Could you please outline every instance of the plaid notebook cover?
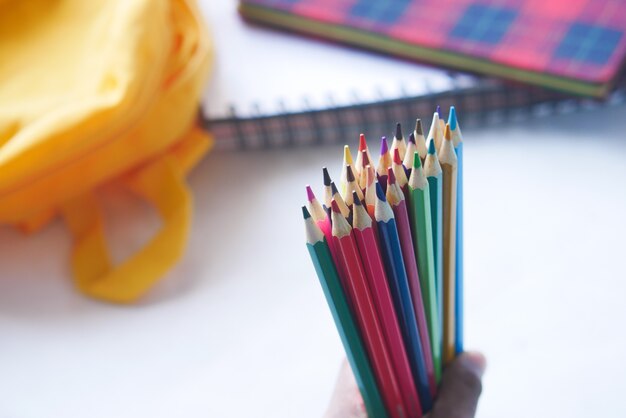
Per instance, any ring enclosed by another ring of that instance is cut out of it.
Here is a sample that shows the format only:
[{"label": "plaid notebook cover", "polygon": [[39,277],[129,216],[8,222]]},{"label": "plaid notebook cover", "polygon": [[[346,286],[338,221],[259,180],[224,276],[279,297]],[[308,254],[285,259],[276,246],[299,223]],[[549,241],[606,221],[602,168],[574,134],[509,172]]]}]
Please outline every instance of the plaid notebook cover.
[{"label": "plaid notebook cover", "polygon": [[542,85],[580,94],[604,95],[620,69],[626,53],[626,2],[621,0],[489,0],[481,1],[453,0],[241,0],[240,12],[246,18],[287,29],[357,45],[401,56]]}]

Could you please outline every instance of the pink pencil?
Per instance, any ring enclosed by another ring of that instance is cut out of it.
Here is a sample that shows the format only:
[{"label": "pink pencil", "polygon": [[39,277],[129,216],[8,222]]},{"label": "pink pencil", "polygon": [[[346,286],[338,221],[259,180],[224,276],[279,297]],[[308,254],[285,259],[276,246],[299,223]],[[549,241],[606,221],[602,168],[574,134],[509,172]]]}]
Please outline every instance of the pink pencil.
[{"label": "pink pencil", "polygon": [[388,168],[388,181],[386,197],[393,210],[399,237],[413,304],[414,311],[416,316],[420,337],[424,352],[424,357],[431,395],[434,397],[436,393],[436,380],[435,376],[428,327],[424,307],[414,249],[405,198],[400,186],[397,183],[393,168]]},{"label": "pink pencil", "polygon": [[419,400],[416,386],[412,376],[409,360],[407,355],[397,317],[394,309],[392,297],[387,282],[387,278],[370,218],[358,196],[354,192],[353,219],[353,230],[362,262],[373,298],[376,311],[381,324],[401,392],[410,417],[422,417],[422,411],[421,404]]}]

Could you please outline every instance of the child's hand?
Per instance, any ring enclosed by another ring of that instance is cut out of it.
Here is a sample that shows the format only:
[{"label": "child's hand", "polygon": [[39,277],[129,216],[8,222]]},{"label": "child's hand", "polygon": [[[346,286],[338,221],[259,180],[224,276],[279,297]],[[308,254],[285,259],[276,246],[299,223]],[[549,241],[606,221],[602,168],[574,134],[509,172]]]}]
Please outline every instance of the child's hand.
[{"label": "child's hand", "polygon": [[[430,418],[474,418],[479,397],[482,389],[481,378],[486,367],[486,360],[482,354],[473,352],[462,353],[452,364],[446,368],[433,410],[426,416]],[[348,364],[344,362],[325,418],[367,418],[363,403],[351,370]]]}]

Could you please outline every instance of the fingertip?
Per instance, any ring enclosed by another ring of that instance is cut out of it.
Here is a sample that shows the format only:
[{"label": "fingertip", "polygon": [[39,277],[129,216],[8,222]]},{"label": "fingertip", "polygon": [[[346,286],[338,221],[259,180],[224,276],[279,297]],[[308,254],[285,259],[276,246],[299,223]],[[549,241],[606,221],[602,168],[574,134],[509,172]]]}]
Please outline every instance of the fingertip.
[{"label": "fingertip", "polygon": [[469,369],[476,374],[476,376],[480,378],[483,376],[487,366],[487,361],[485,356],[481,353],[477,351],[468,351],[459,355],[457,361],[462,363]]}]

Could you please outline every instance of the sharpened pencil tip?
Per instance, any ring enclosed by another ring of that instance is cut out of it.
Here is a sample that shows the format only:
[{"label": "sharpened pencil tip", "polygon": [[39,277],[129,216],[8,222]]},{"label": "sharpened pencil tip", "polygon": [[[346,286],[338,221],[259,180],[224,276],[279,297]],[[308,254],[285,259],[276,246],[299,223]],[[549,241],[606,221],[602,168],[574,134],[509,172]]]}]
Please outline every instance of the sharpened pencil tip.
[{"label": "sharpened pencil tip", "polygon": [[444,136],[444,137],[446,140],[450,140],[451,138],[450,125],[448,122],[445,127]]},{"label": "sharpened pencil tip", "polygon": [[397,148],[394,149],[393,162],[396,164],[402,164],[402,159],[400,158],[399,149]]},{"label": "sharpened pencil tip", "polygon": [[395,138],[399,140],[401,140],[403,137],[402,133],[401,124],[399,123],[396,124]]},{"label": "sharpened pencil tip", "polygon": [[[415,169],[421,167],[421,160],[419,155],[416,151],[414,154],[413,163],[413,168]],[[431,144],[435,142],[433,141],[431,141]],[[434,144],[433,147],[434,149]],[[429,152],[430,154],[430,149]]]},{"label": "sharpened pencil tip", "polygon": [[363,167],[367,167],[370,163],[368,155],[366,150],[364,150],[361,152],[362,156],[362,165]]},{"label": "sharpened pencil tip", "polygon": [[450,128],[451,130],[455,130],[457,127],[457,118],[456,113],[455,106],[451,106],[448,120],[448,124],[450,124]]},{"label": "sharpened pencil tip", "polygon": [[355,181],[355,177],[353,171],[351,167],[352,166],[348,164],[346,167],[347,176],[347,180],[348,182],[352,182]]},{"label": "sharpened pencil tip", "polygon": [[352,194],[354,204],[361,206],[362,204],[361,200],[360,200],[356,191],[353,191]]},{"label": "sharpened pencil tip", "polygon": [[442,118],[442,116],[441,109],[439,105],[436,106],[436,111],[440,119]]},{"label": "sharpened pencil tip", "polygon": [[381,143],[380,154],[383,155],[388,153],[388,148],[387,139],[384,135],[382,138],[381,136]]},{"label": "sharpened pencil tip", "polygon": [[332,211],[336,213],[341,213],[338,205],[335,199],[332,199],[331,203]]},{"label": "sharpened pencil tip", "polygon": [[382,201],[386,201],[386,198],[381,185],[379,182],[376,182],[376,194],[378,199]]},{"label": "sharpened pencil tip", "polygon": [[309,202],[313,201],[316,197],[311,188],[310,185],[306,185],[307,197]]},{"label": "sharpened pencil tip", "polygon": [[330,176],[326,167],[323,167],[323,184],[326,186],[330,186],[331,182],[331,180]]},{"label": "sharpened pencil tip", "polygon": [[330,183],[332,194],[334,195],[338,193],[337,187],[336,186],[334,182],[332,182]]},{"label": "sharpened pencil tip", "polygon": [[423,135],[423,129],[421,119],[417,118],[419,119],[416,119],[416,123],[415,132],[419,135]]},{"label": "sharpened pencil tip", "polygon": [[413,132],[411,132],[409,136],[409,142],[413,143],[413,144],[417,143],[415,141],[415,136]]},{"label": "sharpened pencil tip", "polygon": [[435,141],[433,140],[432,139],[429,143],[428,150],[428,154],[430,154],[435,155],[436,153]]},{"label": "sharpened pencil tip", "polygon": [[359,139],[359,151],[363,151],[367,149],[367,146],[365,136],[363,133],[361,133]]},{"label": "sharpened pencil tip", "polygon": [[348,145],[345,145],[344,148],[344,162],[347,164],[352,164],[352,156]]},{"label": "sharpened pencil tip", "polygon": [[303,218],[306,219],[310,218],[311,217],[310,213],[307,208],[306,206],[302,206],[302,210]]},{"label": "sharpened pencil tip", "polygon": [[388,185],[394,184],[396,183],[396,179],[395,174],[392,168],[388,168],[387,173],[388,176],[387,181]]}]

